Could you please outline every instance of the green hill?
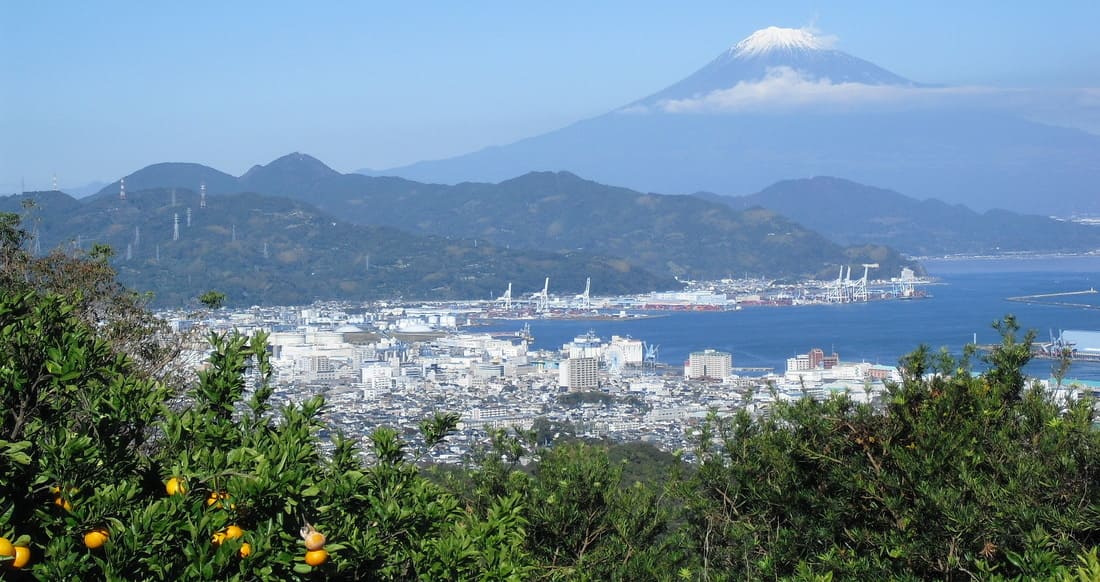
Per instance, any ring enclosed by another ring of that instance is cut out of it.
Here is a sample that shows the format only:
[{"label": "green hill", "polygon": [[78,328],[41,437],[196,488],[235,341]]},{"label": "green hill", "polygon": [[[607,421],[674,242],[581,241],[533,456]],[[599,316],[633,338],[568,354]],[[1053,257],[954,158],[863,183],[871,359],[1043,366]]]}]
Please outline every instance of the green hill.
[{"label": "green hill", "polygon": [[[590,276],[602,292],[622,293],[674,287],[676,282],[622,262],[582,252],[562,253],[504,248],[481,241],[414,235],[390,227],[353,225],[327,216],[304,202],[256,194],[209,196],[206,209],[200,207],[197,193],[177,188],[174,208],[169,190],[156,189],[130,193],[126,201],[100,195],[82,204],[55,193],[33,193],[26,197],[43,201],[26,222],[41,225],[43,251],[56,246],[108,243],[113,247],[120,280],[137,291],[153,291],[158,305],[183,305],[208,288],[224,291],[235,304],[298,304],[320,299],[364,299],[397,297],[435,299],[488,297],[501,294],[510,282],[518,289],[538,289],[548,275],[558,288],[583,290],[585,278]],[[0,199],[0,210],[22,211],[20,198]],[[179,240],[174,240],[174,220],[179,217]]]},{"label": "green hill", "polygon": [[[664,276],[702,279],[749,275],[781,277],[832,276],[839,265],[878,262],[885,274],[913,264],[891,249],[866,240],[848,249],[772,211],[734,211],[728,205],[686,196],[648,194],[585,180],[567,172],[535,172],[496,184],[466,183],[455,185],[426,184],[398,178],[340,174],[309,155],[294,153],[248,171],[233,183],[226,183],[219,171],[179,163],[147,167],[126,179],[148,185],[162,175],[161,187],[177,187],[178,177],[186,175],[195,189],[201,175],[219,175],[219,181],[206,180],[208,194],[249,191],[280,195],[308,202],[327,213],[353,223],[394,227],[417,234],[485,240],[503,246],[558,252],[583,252],[623,259],[633,265]],[[117,199],[117,183],[104,188],[97,196]]]},{"label": "green hill", "polygon": [[838,265],[880,262],[884,272],[894,272],[912,264],[890,248],[878,246],[847,249],[773,211],[755,209],[742,212],[694,197],[647,194],[585,180],[567,172],[536,172],[497,184],[467,183],[452,186],[425,184],[399,179],[348,175],[335,176],[316,182],[309,191],[299,194],[328,212],[359,223],[392,225],[412,232],[484,239],[502,245],[565,252],[586,252],[618,257],[655,272],[685,278],[718,278],[732,275],[797,276],[831,275]]}]

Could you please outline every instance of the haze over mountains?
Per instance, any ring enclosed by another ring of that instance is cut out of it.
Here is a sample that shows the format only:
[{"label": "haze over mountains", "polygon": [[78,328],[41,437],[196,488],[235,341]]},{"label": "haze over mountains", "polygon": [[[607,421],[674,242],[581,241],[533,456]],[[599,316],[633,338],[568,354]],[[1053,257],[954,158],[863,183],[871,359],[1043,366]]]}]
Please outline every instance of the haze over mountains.
[{"label": "haze over mountains", "polygon": [[[744,275],[779,277],[832,276],[838,265],[881,264],[877,277],[895,276],[902,266],[920,267],[902,256],[895,248],[914,254],[1040,250],[1078,251],[1100,248],[1100,229],[999,210],[983,214],[934,200],[918,201],[897,193],[836,178],[784,181],[747,197],[660,195],[601,184],[567,172],[532,172],[497,183],[426,184],[400,178],[342,174],[309,155],[294,152],[236,177],[201,164],[157,163],[125,176],[127,198],[120,201],[120,180],[79,201],[57,191],[28,195],[37,205],[30,216],[43,248],[71,242],[112,244],[122,279],[138,289],[154,289],[164,303],[179,304],[211,287],[219,287],[241,303],[295,303],[321,298],[380,298],[384,297],[467,298],[498,294],[511,282],[519,289],[540,289],[543,277],[551,277],[554,289],[582,289],[585,277],[592,277],[595,292],[610,293],[675,288],[674,279],[710,279]],[[0,211],[23,212],[21,197],[0,198]],[[180,220],[180,240],[174,240],[174,220]],[[199,200],[205,186],[207,208]]]},{"label": "haze over mountains", "polygon": [[754,193],[780,180],[827,175],[888,187],[918,198],[934,198],[980,210],[999,208],[1029,213],[1063,215],[1100,213],[1100,135],[1031,121],[1018,114],[1011,103],[1029,97],[1024,91],[987,88],[932,86],[909,80],[874,64],[829,47],[829,43],[805,31],[771,27],[751,35],[690,76],[654,94],[607,113],[546,134],[444,160],[427,161],[368,174],[393,175],[428,182],[500,181],[535,170],[566,170],[605,183],[617,184],[643,191],[682,193],[701,191],[735,194]]},{"label": "haze over mountains", "polygon": [[27,198],[36,202],[24,225],[38,235],[41,252],[59,246],[89,248],[94,242],[112,245],[120,281],[139,292],[153,291],[156,306],[185,306],[209,288],[225,292],[233,305],[310,303],[315,300],[420,298],[425,299],[484,298],[502,293],[510,282],[519,290],[541,288],[544,277],[551,277],[558,289],[583,289],[586,276],[598,281],[604,293],[636,292],[675,287],[675,280],[633,266],[623,261],[581,252],[564,254],[527,249],[509,249],[482,242],[411,234],[391,227],[356,225],[330,217],[302,201],[252,193],[210,195],[202,207],[199,193],[191,189],[151,188],[127,193],[127,199],[102,195],[78,201],[61,192],[36,192],[0,198],[0,211],[24,213],[22,203]]},{"label": "haze over mountains", "polygon": [[[726,206],[689,197],[647,194],[588,181],[568,173],[531,173],[496,184],[468,183],[452,186],[338,173],[309,155],[295,153],[253,168],[239,178],[192,164],[155,164],[125,177],[127,186],[194,189],[195,183],[203,183],[211,196],[230,192],[253,191],[305,201],[327,213],[353,223],[396,227],[412,233],[482,240],[505,246],[564,252],[586,252],[622,258],[656,273],[691,278],[715,278],[737,273],[784,275],[809,275],[846,259],[845,249],[769,211],[734,212]],[[117,198],[120,186],[117,181],[94,196],[97,200]],[[878,248],[875,258],[863,258],[901,263],[897,254]]]},{"label": "haze over mountains", "polygon": [[816,177],[809,179],[787,180],[776,183],[755,194],[735,197],[703,193],[695,194],[705,199],[727,204],[736,209],[767,208],[825,235],[837,243],[851,245],[870,243],[888,245],[912,256],[956,254],[995,254],[1013,252],[1075,252],[1100,249],[1100,227],[995,209],[980,213],[960,204],[949,204],[936,199],[918,200],[893,191],[832,177]]},{"label": "haze over mountains", "polygon": [[[715,278],[749,275],[799,277],[833,273],[837,266],[877,261],[885,275],[896,274],[902,266],[917,266],[881,244],[845,248],[767,209],[740,210],[694,197],[647,194],[588,181],[567,173],[532,173],[498,184],[469,183],[450,186],[338,173],[306,154],[290,154],[237,177],[193,163],[159,163],[125,176],[126,198],[120,198],[121,182],[115,182],[89,198],[77,200],[58,192],[33,193],[36,206],[28,216],[43,250],[73,241],[84,248],[97,241],[112,244],[123,280],[140,290],[154,289],[162,300],[178,302],[215,285],[245,303],[294,302],[326,297],[361,298],[396,296],[435,298],[485,297],[513,282],[518,290],[540,288],[543,277],[550,276],[556,289],[582,289],[584,279],[592,276],[594,292],[609,293],[676,288],[673,278]],[[0,198],[0,210],[23,213],[21,196]]]}]

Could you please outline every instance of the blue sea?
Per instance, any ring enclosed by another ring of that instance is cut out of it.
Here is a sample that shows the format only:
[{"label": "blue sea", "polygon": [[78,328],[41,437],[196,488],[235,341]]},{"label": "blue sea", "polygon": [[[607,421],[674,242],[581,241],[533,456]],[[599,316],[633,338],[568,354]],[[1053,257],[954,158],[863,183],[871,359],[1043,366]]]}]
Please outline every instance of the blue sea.
[{"label": "blue sea", "polygon": [[[646,319],[624,320],[529,320],[535,348],[554,349],[591,330],[606,341],[611,335],[630,336],[659,346],[659,362],[679,366],[691,352],[711,348],[732,353],[735,367],[770,367],[782,372],[787,358],[815,347],[838,353],[843,361],[859,361],[895,365],[900,357],[922,344],[960,354],[963,346],[976,338],[979,344],[991,344],[1001,340],[991,323],[1013,313],[1024,330],[1035,329],[1041,342],[1064,329],[1100,330],[1100,295],[1081,295],[1059,298],[1066,302],[1091,304],[1098,309],[1018,303],[1006,299],[1015,296],[1076,291],[1100,287],[1100,256],[928,260],[923,263],[937,284],[922,287],[932,296],[924,299],[905,301],[880,301],[856,304],[783,307],[752,307],[726,312],[677,312]],[[1100,380],[1100,364],[1075,363],[1066,376],[1070,378]],[[1052,362],[1036,360],[1029,365],[1028,372],[1037,377],[1049,377]],[[487,328],[492,331],[518,330],[525,321],[504,321]]]}]

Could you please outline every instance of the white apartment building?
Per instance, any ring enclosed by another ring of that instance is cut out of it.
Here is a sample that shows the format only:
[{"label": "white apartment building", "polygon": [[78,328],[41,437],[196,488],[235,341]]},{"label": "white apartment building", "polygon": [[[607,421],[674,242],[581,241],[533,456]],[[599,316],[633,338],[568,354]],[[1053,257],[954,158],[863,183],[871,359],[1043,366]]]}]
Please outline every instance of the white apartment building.
[{"label": "white apartment building", "polygon": [[705,378],[723,380],[728,379],[732,374],[732,354],[725,352],[721,352],[711,349],[707,349],[701,352],[694,352],[689,355],[689,360],[685,368],[685,375],[690,379],[700,379]]},{"label": "white apartment building", "polygon": [[562,360],[559,369],[559,385],[564,386],[571,390],[591,390],[599,387],[599,371],[597,357],[577,357]]},{"label": "white apartment building", "polygon": [[364,398],[377,398],[390,393],[392,386],[392,381],[393,369],[388,363],[382,362],[364,362],[361,368],[361,381],[363,385]]},{"label": "white apartment building", "polygon": [[622,355],[622,364],[630,366],[639,366],[643,364],[643,342],[632,338],[613,335],[610,342],[610,346],[618,349]]}]

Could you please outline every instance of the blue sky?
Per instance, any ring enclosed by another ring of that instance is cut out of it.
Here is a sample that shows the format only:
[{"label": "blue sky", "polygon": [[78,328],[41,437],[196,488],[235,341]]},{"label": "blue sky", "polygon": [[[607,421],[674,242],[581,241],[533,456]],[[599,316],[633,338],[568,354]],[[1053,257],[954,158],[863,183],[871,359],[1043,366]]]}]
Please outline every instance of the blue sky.
[{"label": "blue sky", "polygon": [[241,2],[136,3],[41,2],[6,3],[0,12],[0,192],[48,188],[54,173],[63,187],[116,178],[158,161],[200,162],[234,174],[292,151],[311,153],[340,171],[387,167],[463,153],[547,131],[611,110],[677,81],[757,29],[771,25],[813,28],[836,39],[835,47],[917,81],[958,85],[1037,89],[1100,87],[1100,2],[1015,3],[997,2],[696,2],[686,6],[667,2],[586,2],[569,0],[550,3],[504,1],[367,3]]}]

